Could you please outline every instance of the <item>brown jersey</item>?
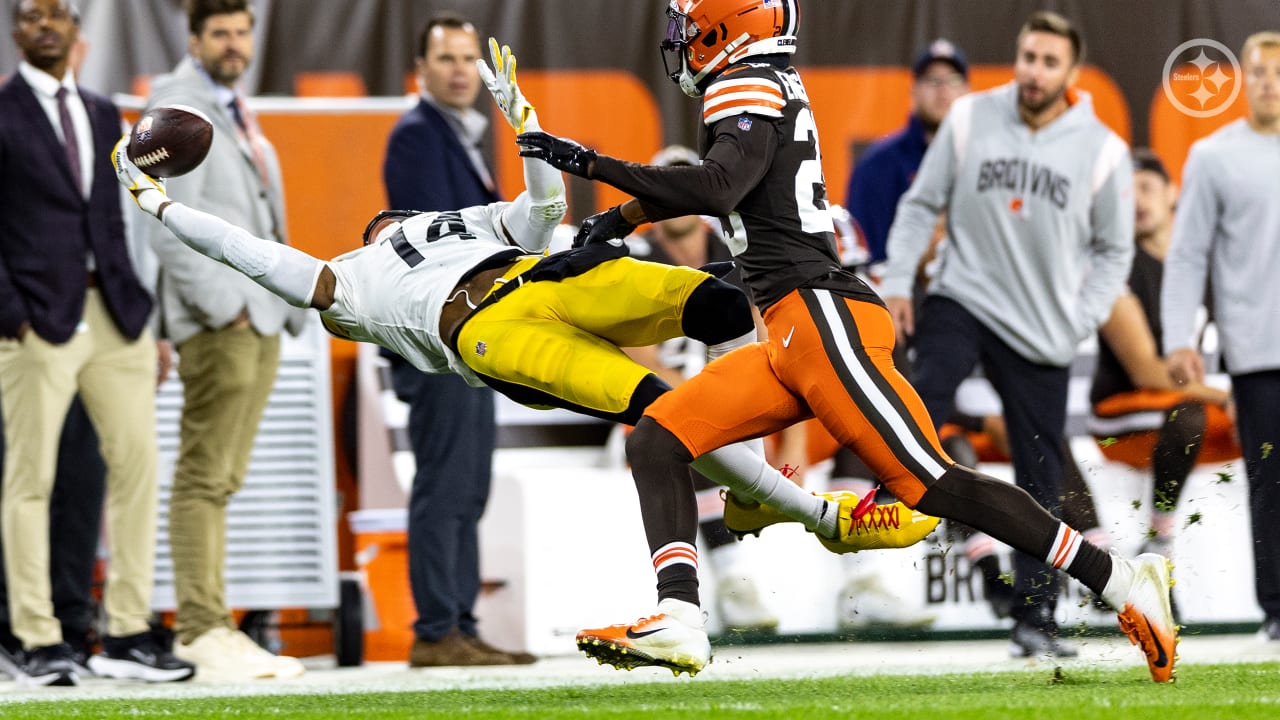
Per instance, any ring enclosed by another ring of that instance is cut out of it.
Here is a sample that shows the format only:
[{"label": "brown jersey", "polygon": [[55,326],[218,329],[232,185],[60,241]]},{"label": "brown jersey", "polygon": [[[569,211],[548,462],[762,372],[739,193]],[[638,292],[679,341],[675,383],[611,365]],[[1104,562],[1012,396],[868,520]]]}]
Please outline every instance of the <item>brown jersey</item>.
[{"label": "brown jersey", "polygon": [[756,302],[764,310],[798,287],[826,288],[848,297],[879,303],[878,295],[854,275],[841,270],[828,205],[815,123],[803,85],[795,69],[768,63],[743,63],[731,66],[706,87],[703,106],[702,166],[651,168],[601,156],[595,166],[594,176],[636,196],[650,220],[697,213],[721,217],[725,236]]}]

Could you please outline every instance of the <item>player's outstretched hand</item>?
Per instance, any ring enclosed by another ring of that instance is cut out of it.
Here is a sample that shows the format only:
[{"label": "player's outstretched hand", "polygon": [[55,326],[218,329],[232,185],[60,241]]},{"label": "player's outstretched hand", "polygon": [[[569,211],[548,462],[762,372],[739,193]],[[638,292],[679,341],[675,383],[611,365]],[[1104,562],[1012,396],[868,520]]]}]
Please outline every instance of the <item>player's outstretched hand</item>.
[{"label": "player's outstretched hand", "polygon": [[500,46],[492,36],[489,41],[493,69],[489,67],[483,59],[477,59],[476,63],[481,79],[511,126],[518,133],[540,130],[534,107],[524,97],[516,81],[516,59],[507,45]]},{"label": "player's outstretched hand", "polygon": [[517,144],[521,147],[520,156],[540,159],[559,170],[581,177],[590,179],[597,153],[569,139],[557,137],[541,131],[523,133],[517,136]]},{"label": "player's outstretched hand", "polygon": [[151,215],[158,217],[164,205],[170,202],[161,181],[151,177],[141,170],[129,159],[127,149],[131,134],[125,133],[115,146],[112,155],[112,161],[119,182],[129,191],[140,208]]},{"label": "player's outstretched hand", "polygon": [[585,245],[624,238],[636,229],[636,225],[626,222],[621,213],[621,206],[615,206],[606,211],[586,218],[583,222],[573,241],[573,247],[580,247]]}]

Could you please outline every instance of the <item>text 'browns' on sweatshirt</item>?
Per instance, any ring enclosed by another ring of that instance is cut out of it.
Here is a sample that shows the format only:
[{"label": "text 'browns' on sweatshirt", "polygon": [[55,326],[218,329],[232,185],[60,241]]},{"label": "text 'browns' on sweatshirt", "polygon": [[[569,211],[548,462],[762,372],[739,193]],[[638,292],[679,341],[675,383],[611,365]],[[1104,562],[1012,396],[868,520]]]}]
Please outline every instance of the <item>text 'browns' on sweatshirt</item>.
[{"label": "text 'browns' on sweatshirt", "polygon": [[965,96],[955,102],[929,148],[910,190],[901,199],[888,240],[888,265],[880,290],[883,297],[909,297],[918,262],[927,248],[939,213],[947,212],[947,239],[928,291],[956,300],[1009,346],[1029,361],[1056,366],[1068,366],[1079,344],[1105,321],[1129,274],[1134,248],[1133,172],[1128,145],[1096,117],[1089,94],[1072,90],[1074,102],[1063,115],[1034,132],[1018,114],[1016,83],[1010,84]]}]

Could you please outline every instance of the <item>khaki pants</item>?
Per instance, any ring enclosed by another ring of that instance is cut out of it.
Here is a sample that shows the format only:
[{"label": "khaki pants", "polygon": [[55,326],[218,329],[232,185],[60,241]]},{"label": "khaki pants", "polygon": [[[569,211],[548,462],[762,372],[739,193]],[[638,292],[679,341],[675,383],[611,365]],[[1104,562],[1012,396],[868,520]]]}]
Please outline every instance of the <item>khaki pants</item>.
[{"label": "khaki pants", "polygon": [[104,598],[110,636],[127,636],[149,630],[157,514],[157,452],[155,428],[156,348],[148,330],[132,342],[119,333],[96,290],[89,289],[81,328],[65,344],[51,345],[31,332],[22,341],[0,340],[0,399],[3,405],[7,448],[0,513],[12,629],[28,650],[62,642],[60,623],[54,616],[50,590],[49,503],[54,482],[59,432],[73,397],[78,391],[100,438],[101,451],[107,467],[106,523],[110,561]]},{"label": "khaki pants", "polygon": [[184,386],[184,405],[181,421],[179,454],[175,469],[169,511],[169,532],[177,603],[175,631],[180,641],[188,644],[205,632],[219,626],[233,627],[225,597],[226,505],[244,483],[257,430],[275,380],[279,362],[279,336],[261,337],[250,326],[202,332],[180,344],[178,372]]}]

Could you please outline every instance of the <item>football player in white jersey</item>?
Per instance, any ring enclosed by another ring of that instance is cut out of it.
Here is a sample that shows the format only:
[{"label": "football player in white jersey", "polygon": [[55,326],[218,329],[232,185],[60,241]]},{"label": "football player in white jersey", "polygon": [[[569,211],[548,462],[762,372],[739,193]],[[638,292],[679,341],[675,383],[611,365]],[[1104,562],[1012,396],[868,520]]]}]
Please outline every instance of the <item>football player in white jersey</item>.
[{"label": "football player in white jersey", "polygon": [[[706,344],[713,359],[755,339],[749,302],[743,292],[706,271],[633,260],[622,242],[598,243],[548,256],[543,254],[566,208],[561,174],[539,159],[524,160],[526,190],[513,200],[451,212],[384,211],[365,230],[365,246],[326,263],[294,248],[262,240],[222,220],[168,199],[161,184],[138,169],[127,157],[127,134],[112,154],[118,177],[142,210],[163,222],[179,240],[205,255],[233,267],[296,306],[319,309],[325,328],[339,337],[387,346],[424,372],[455,372],[475,385],[486,384],[524,405],[559,407],[634,425],[647,406],[671,387],[618,349],[656,344],[683,334]],[[909,545],[923,538],[931,528],[909,533],[855,527],[856,495],[806,493],[745,446],[738,443],[709,454],[693,466],[742,496],[773,507],[819,534],[835,552]],[[491,40],[494,71],[480,60],[481,75],[509,123],[519,132],[538,130],[537,116],[516,85],[512,53]],[[679,668],[694,673],[707,663],[711,651],[703,633],[701,648]],[[654,559],[655,570],[697,555],[682,546]]]}]

